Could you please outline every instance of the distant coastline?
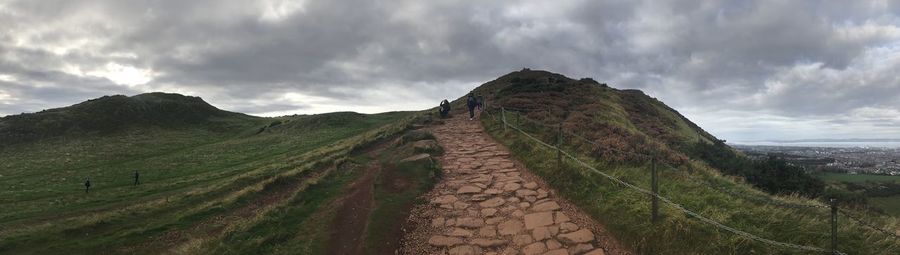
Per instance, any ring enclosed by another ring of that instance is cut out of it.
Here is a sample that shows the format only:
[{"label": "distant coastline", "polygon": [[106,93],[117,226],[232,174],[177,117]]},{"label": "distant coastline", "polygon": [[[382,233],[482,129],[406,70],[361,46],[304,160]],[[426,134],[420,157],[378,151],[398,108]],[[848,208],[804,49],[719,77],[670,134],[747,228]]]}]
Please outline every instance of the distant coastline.
[{"label": "distant coastline", "polygon": [[859,147],[868,148],[900,148],[900,139],[800,139],[796,140],[766,140],[729,142],[729,144],[735,145],[754,146],[770,146],[793,147],[820,147],[843,148]]}]

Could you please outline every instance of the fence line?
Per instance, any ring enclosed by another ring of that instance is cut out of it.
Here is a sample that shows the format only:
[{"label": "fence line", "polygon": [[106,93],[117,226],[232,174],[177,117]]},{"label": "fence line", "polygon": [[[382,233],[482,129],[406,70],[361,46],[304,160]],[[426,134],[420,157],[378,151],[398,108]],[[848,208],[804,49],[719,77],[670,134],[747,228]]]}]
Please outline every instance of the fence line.
[{"label": "fence line", "polygon": [[[637,152],[625,151],[617,148],[600,146],[601,145],[571,131],[567,130],[563,130],[563,132],[572,136],[580,140],[596,147],[614,151],[620,153],[627,154],[643,159],[649,159],[653,156],[646,154]],[[540,126],[551,128],[555,128],[555,126],[543,123],[539,121],[526,117],[521,117],[525,120],[531,122]]]},{"label": "fence line", "polygon": [[[689,175],[684,175],[702,183],[704,183],[711,188],[723,191],[732,195],[759,202],[766,203],[778,206],[790,208],[822,208],[826,209],[830,206],[822,205],[812,205],[781,201],[769,198],[756,197],[738,192],[719,186],[717,186],[705,180],[699,180],[694,177]],[[647,160],[654,157],[652,155],[636,152],[626,151],[610,147],[605,147],[589,139],[568,130],[564,130],[562,131],[584,142],[596,147],[604,147],[602,148],[625,154],[629,154],[633,156]],[[549,128],[554,128],[556,127],[527,117],[522,117],[527,121]],[[665,166],[671,170],[681,173],[682,171],[666,163]],[[495,107],[496,110],[502,107]]]},{"label": "fence line", "polygon": [[[740,236],[771,245],[809,251],[820,252],[833,252],[830,250],[814,246],[800,245],[777,241],[757,236],[750,233],[733,228],[706,217],[700,214],[687,209],[683,206],[670,200],[667,198],[658,194],[621,180],[604,172],[599,170],[588,164],[580,160],[568,152],[559,147],[547,143],[537,138],[515,126],[511,125],[506,122],[504,110],[501,106],[501,112],[504,116],[500,116],[504,126],[515,130],[534,141],[546,147],[557,151],[561,153],[567,158],[572,160],[595,173],[599,174],[612,181],[641,193],[654,197],[687,214],[697,218],[706,223]],[[495,121],[496,119],[490,111],[486,111]],[[832,250],[837,254],[846,254],[837,250]]]},{"label": "fence line", "polygon": [[[823,205],[813,205],[794,203],[776,200],[768,197],[757,197],[731,190],[727,188],[713,184],[709,181],[703,180],[685,173],[681,170],[675,167],[670,165],[666,162],[662,162],[666,168],[680,174],[681,175],[705,185],[708,188],[725,192],[733,196],[741,197],[747,200],[770,204],[778,206],[798,209],[799,208],[822,208],[826,209],[830,207]],[[601,145],[575,133],[570,131],[564,131],[577,138],[582,141],[597,147],[601,147]],[[620,150],[613,148],[606,148],[623,153],[627,153],[641,157],[648,158],[652,158],[651,155],[642,154]]]},{"label": "fence line", "polygon": [[852,215],[852,214],[847,212],[846,210],[841,209],[840,208],[839,213],[851,219],[859,224],[880,232],[884,234],[892,237],[896,239],[900,240],[900,236],[897,235],[897,234],[876,226],[875,225],[865,221],[860,217]]},{"label": "fence line", "polygon": [[[796,203],[776,200],[768,197],[756,197],[738,192],[716,185],[704,180],[699,180],[695,177],[685,174],[680,170],[664,162],[666,167],[696,181],[700,182],[710,188],[719,190],[727,193],[733,196],[741,197],[745,199],[782,207],[796,209],[814,208],[825,209],[831,208],[825,205],[813,205]],[[605,147],[589,139],[568,130],[561,130],[566,133],[580,140],[598,148],[600,147],[621,153],[628,154],[639,158],[648,159],[654,156],[637,152],[626,151],[609,147]],[[900,236],[887,230],[878,227],[874,224],[867,222],[860,217],[854,217],[841,208],[840,212],[858,224],[872,229],[894,238],[900,240]],[[551,128],[555,128],[555,126],[551,125],[529,118],[525,116],[520,117],[525,120],[544,127]],[[512,108],[517,114],[521,114],[522,109]],[[493,109],[510,109],[510,108],[494,106]],[[488,111],[489,115],[492,114]]]},{"label": "fence line", "polygon": [[813,208],[826,209],[830,208],[829,206],[812,204],[803,204],[791,202],[777,200],[770,197],[760,196],[754,196],[736,191],[720,186],[715,185],[709,181],[698,178],[667,164],[666,167],[679,173],[680,175],[698,182],[711,189],[725,192],[733,196],[757,202],[783,207],[797,209],[804,209]]},{"label": "fence line", "polygon": [[[684,175],[688,177],[705,184],[710,187],[730,194],[734,196],[738,196],[746,198],[748,200],[755,200],[755,201],[767,203],[779,206],[793,208],[828,208],[828,206],[822,205],[812,205],[802,204],[780,201],[769,198],[758,198],[733,191],[723,187],[713,185],[713,184],[703,180],[698,180],[692,176],[688,175]],[[621,153],[628,154],[647,160],[651,159],[653,156],[651,155],[635,152],[626,151],[610,147],[605,147],[589,139],[568,130],[564,130],[562,131],[584,142],[596,147],[600,147]],[[542,123],[539,121],[525,117],[522,117],[528,121],[548,128],[552,127],[551,125]],[[681,173],[682,171],[664,162],[665,166],[671,170],[674,170]]]}]

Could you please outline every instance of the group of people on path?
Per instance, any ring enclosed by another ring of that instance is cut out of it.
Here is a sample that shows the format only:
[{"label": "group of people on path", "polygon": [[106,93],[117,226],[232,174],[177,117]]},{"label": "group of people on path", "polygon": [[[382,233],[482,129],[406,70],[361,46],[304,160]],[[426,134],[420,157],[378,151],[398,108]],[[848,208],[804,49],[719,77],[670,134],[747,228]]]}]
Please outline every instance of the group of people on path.
[{"label": "group of people on path", "polygon": [[[475,120],[475,110],[483,111],[483,107],[484,99],[483,97],[474,95],[473,93],[468,93],[466,101],[466,105],[468,109],[469,115],[469,120]],[[441,118],[446,118],[449,116],[450,108],[450,104],[448,100],[444,99],[439,106],[439,111]]]},{"label": "group of people on path", "polygon": [[[89,176],[84,183],[85,189],[85,193],[88,193],[91,186],[92,186],[91,181]],[[138,171],[135,171],[134,174],[134,184],[132,184],[136,186],[141,183],[140,182],[139,177],[140,179],[140,175]]]}]

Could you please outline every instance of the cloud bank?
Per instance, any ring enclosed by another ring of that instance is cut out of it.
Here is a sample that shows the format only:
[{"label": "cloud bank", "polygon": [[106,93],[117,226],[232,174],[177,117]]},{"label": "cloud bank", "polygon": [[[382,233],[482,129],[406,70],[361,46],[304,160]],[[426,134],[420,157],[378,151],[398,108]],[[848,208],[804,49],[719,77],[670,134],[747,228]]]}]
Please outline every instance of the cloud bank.
[{"label": "cloud bank", "polygon": [[445,98],[456,98],[487,80],[524,67],[549,70],[577,78],[589,76],[618,88],[638,88],[665,102],[716,135],[729,140],[877,137],[900,138],[900,70],[900,1],[652,1],[600,0],[522,1],[435,1],[301,0],[220,1],[0,0],[0,69],[0,116],[68,105],[101,95],[167,91],[200,96],[220,108],[265,116],[345,110],[369,112],[424,109]]}]

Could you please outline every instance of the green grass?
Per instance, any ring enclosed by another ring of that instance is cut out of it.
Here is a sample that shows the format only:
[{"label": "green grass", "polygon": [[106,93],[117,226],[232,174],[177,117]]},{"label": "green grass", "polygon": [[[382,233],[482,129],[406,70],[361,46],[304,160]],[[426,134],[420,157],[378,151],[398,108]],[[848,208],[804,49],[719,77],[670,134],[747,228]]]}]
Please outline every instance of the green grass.
[{"label": "green grass", "polygon": [[828,172],[815,175],[825,181],[840,182],[865,182],[870,181],[883,182],[900,181],[900,176],[875,175],[865,174],[853,174],[833,173],[829,173]]},{"label": "green grass", "polygon": [[887,197],[871,197],[867,198],[871,205],[881,209],[886,213],[891,215],[895,217],[900,217],[900,196],[891,196]]},{"label": "green grass", "polygon": [[[300,179],[362,146],[400,131],[409,121],[410,113],[389,113],[373,115],[336,113],[323,115],[278,118],[284,123],[259,132],[261,127],[270,125],[273,119],[243,119],[231,124],[233,128],[225,131],[199,128],[166,129],[156,128],[133,129],[113,135],[57,138],[26,144],[20,144],[0,150],[0,188],[0,206],[5,207],[0,213],[0,253],[33,254],[53,254],[68,251],[112,253],[156,253],[155,247],[141,247],[141,243],[172,230],[189,231],[197,222],[241,207],[263,194],[267,186],[281,178]],[[203,243],[218,237],[183,236],[178,240]],[[247,227],[260,219],[239,219],[234,228]],[[93,184],[90,193],[85,194],[81,183],[89,175]],[[141,171],[141,186],[132,186],[133,170]]]},{"label": "green grass", "polygon": [[[376,180],[375,187],[375,207],[370,216],[365,239],[364,250],[369,254],[383,254],[390,253],[399,246],[397,237],[403,234],[401,227],[406,220],[410,209],[417,203],[424,203],[417,197],[431,190],[441,172],[436,162],[429,164],[397,163],[402,159],[414,155],[410,143],[403,146],[390,148],[383,152],[380,161],[382,165],[382,171]],[[397,178],[405,180],[406,186],[399,187],[393,183]]]},{"label": "green grass", "polygon": [[[700,221],[672,207],[661,204],[662,219],[656,225],[650,222],[650,200],[648,196],[613,183],[602,176],[591,172],[569,160],[565,160],[561,168],[556,165],[556,153],[511,130],[504,133],[500,124],[485,116],[482,121],[489,133],[512,150],[514,156],[523,161],[530,170],[541,176],[565,196],[605,225],[622,243],[639,253],[650,254],[811,254],[788,248],[777,248],[732,234]],[[744,183],[737,183],[696,161],[690,161],[689,166],[678,170],[660,169],[660,194],[690,210],[734,228],[765,238],[783,242],[829,248],[829,231],[828,211],[819,209],[787,209],[737,198],[711,188],[694,180],[704,179],[727,185],[731,189],[739,192],[761,196],[766,195]],[[873,231],[849,223],[839,225],[839,250],[852,254],[892,254],[900,248],[900,243]],[[578,157],[606,173],[649,190],[649,164],[616,164],[597,161],[578,150]],[[526,130],[547,141],[553,141],[554,134],[526,124]],[[779,200],[785,200],[808,204],[819,203],[795,197],[773,197]],[[895,219],[882,219],[877,222],[887,227],[899,227],[900,222]],[[566,150],[575,151],[570,147],[565,145]]]},{"label": "green grass", "polygon": [[324,253],[329,231],[328,227],[333,215],[326,213],[329,209],[323,208],[336,198],[346,187],[348,183],[357,178],[361,173],[359,166],[342,171],[338,171],[312,183],[305,191],[295,197],[285,205],[275,209],[265,215],[250,227],[244,230],[231,232],[219,241],[212,242],[196,252],[215,254],[318,254]]},{"label": "green grass", "polygon": [[[398,242],[387,232],[392,231],[402,234],[400,227],[405,220],[410,207],[417,202],[416,198],[431,188],[435,181],[435,173],[438,168],[434,165],[429,166],[405,164],[397,164],[398,160],[409,156],[413,153],[409,145],[398,147],[390,147],[380,153],[377,158],[371,158],[365,155],[354,155],[347,160],[349,166],[346,170],[340,168],[320,180],[312,181],[310,186],[289,202],[267,213],[247,228],[233,231],[219,239],[195,248],[198,253],[217,254],[327,254],[327,246],[335,230],[331,227],[338,208],[337,199],[347,191],[351,183],[368,170],[365,166],[373,161],[382,165],[382,170],[376,178],[374,190],[375,207],[369,216],[369,221],[364,246],[367,253],[382,254],[388,242]],[[405,189],[398,190],[388,187],[395,178],[401,178],[409,181],[410,186]]]},{"label": "green grass", "polygon": [[[895,182],[900,181],[900,176],[875,175],[865,174],[854,174],[832,173],[825,172],[815,175],[815,176],[825,181],[838,183],[845,182],[873,185],[877,186],[877,183],[884,182]],[[900,196],[877,197],[873,196],[868,196],[866,200],[870,206],[880,209],[885,213],[894,217],[900,217]]]}]

